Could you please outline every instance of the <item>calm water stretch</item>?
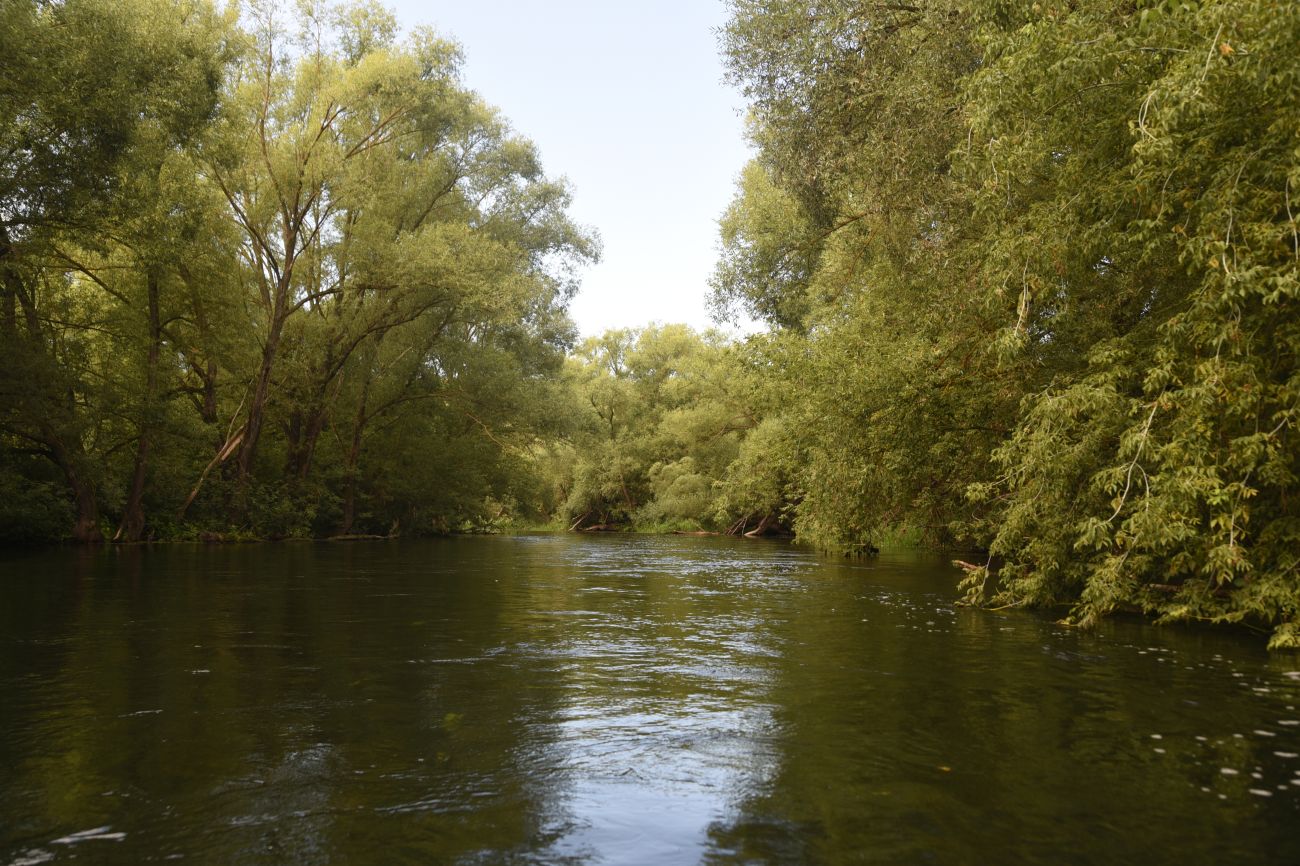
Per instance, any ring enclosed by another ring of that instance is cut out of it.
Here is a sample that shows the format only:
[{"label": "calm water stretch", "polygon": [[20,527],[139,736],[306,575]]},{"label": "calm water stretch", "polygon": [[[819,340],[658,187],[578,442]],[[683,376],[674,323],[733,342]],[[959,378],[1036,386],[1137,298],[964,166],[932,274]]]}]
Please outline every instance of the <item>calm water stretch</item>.
[{"label": "calm water stretch", "polygon": [[253,864],[386,863],[1300,863],[1300,658],[1263,652],[1263,639],[1248,633],[1115,622],[1083,635],[1030,612],[976,612],[954,606],[956,573],[940,557],[886,554],[866,563],[839,562],[776,543],[688,538],[547,535],[416,542],[9,553],[0,563],[0,864],[188,862]]}]

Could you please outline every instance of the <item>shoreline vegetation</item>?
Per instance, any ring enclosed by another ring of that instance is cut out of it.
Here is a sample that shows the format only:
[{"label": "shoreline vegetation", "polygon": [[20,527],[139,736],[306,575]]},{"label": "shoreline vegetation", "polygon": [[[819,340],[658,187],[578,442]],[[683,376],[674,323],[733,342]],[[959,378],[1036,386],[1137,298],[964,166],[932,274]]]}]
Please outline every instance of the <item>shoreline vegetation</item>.
[{"label": "shoreline vegetation", "polygon": [[719,43],[733,84],[746,96],[755,153],[723,218],[711,300],[717,322],[747,315],[767,329],[741,340],[662,323],[580,339],[566,311],[584,267],[599,259],[599,236],[571,219],[567,185],[545,174],[536,149],[462,79],[460,47],[425,28],[399,38],[396,17],[377,2],[248,3],[242,12],[204,0],[15,0],[0,36],[0,543],[434,535],[543,522],[566,530],[786,535],[824,550],[856,556],[899,542],[963,551],[965,601],[990,608],[1069,606],[1068,622],[1085,627],[1116,611],[1137,609],[1158,620],[1265,624],[1272,648],[1300,648],[1300,220],[1300,7],[1263,0],[1099,0],[1095,2],[734,0]]}]

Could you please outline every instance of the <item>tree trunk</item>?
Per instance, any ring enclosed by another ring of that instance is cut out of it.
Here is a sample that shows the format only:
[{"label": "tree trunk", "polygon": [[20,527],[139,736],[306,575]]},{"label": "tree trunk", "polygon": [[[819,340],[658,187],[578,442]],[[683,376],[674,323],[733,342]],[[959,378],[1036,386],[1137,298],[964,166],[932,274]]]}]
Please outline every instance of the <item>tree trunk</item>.
[{"label": "tree trunk", "polygon": [[300,461],[297,478],[301,481],[305,481],[309,474],[313,464],[315,448],[326,424],[327,414],[324,407],[318,407],[309,417],[300,451]]},{"label": "tree trunk", "polygon": [[0,332],[6,343],[13,345],[17,338],[17,286],[18,276],[14,274],[8,261],[11,251],[7,233],[0,224]]},{"label": "tree trunk", "polygon": [[249,414],[243,428],[243,436],[235,466],[236,494],[231,506],[232,518],[238,520],[246,517],[247,503],[246,494],[261,431],[264,425],[267,404],[269,399],[272,373],[284,324],[284,316],[282,312],[284,301],[278,295],[271,316],[271,325],[263,348],[262,357],[255,388],[249,407]]},{"label": "tree trunk", "polygon": [[327,415],[323,394],[321,398],[313,402],[307,410],[295,410],[290,421],[288,454],[286,462],[286,474],[301,481],[305,480],[310,473],[314,458],[314,450],[326,425]]},{"label": "tree trunk", "polygon": [[203,397],[201,411],[201,418],[207,424],[215,424],[218,419],[217,390],[216,386],[218,370],[218,366],[216,360],[208,360],[206,364],[207,375],[203,379]]},{"label": "tree trunk", "polygon": [[237,478],[241,487],[245,486],[252,469],[260,433],[264,423],[266,406],[270,391],[271,374],[279,339],[278,326],[269,336],[262,354],[262,360],[245,427],[245,434],[237,462]]},{"label": "tree trunk", "polygon": [[[25,414],[33,430],[27,437],[45,446],[49,457],[64,474],[77,513],[71,535],[75,541],[86,543],[102,542],[103,538],[99,525],[99,515],[94,486],[83,470],[85,454],[76,435],[75,409],[70,398],[66,407],[69,414],[62,426],[51,416],[59,401],[39,403]],[[57,370],[58,366],[50,356],[36,306],[36,300],[12,262],[13,251],[7,231],[0,224],[0,291],[4,292],[3,319],[6,341],[19,340],[17,315],[20,309],[25,332],[22,336],[29,358],[40,359],[46,370]],[[32,384],[50,387],[50,382],[40,381]],[[76,442],[76,452],[69,446],[68,442]]]},{"label": "tree trunk", "polygon": [[346,535],[351,533],[355,518],[355,508],[358,468],[364,429],[368,419],[366,414],[371,381],[368,375],[363,386],[353,427],[353,434],[346,460],[345,473],[346,479],[343,506],[343,513],[338,534]]},{"label": "tree trunk", "polygon": [[[187,352],[186,360],[202,382],[201,399],[195,400],[195,404],[204,423],[211,425],[216,424],[218,420],[217,387],[218,367],[217,362],[210,358],[204,362],[204,369],[200,371],[196,363],[197,358],[191,358]],[[211,331],[203,304],[198,299],[194,277],[183,261],[174,263],[181,278],[190,289],[192,296],[191,311],[202,339],[205,343],[210,339]],[[191,353],[197,356],[198,351]]]},{"label": "tree trunk", "polygon": [[44,350],[39,320],[36,312],[34,299],[30,297],[22,277],[12,261],[13,251],[7,231],[0,224],[0,283],[5,295],[5,313],[4,317],[7,336],[16,337],[17,309],[21,307],[27,331],[26,338],[32,344],[33,350]]},{"label": "tree trunk", "polygon": [[82,543],[98,543],[103,541],[103,535],[99,526],[99,514],[94,487],[81,471],[77,458],[64,444],[55,437],[51,437],[50,447],[52,456],[55,462],[63,471],[73,498],[76,515],[75,522],[71,533],[73,540]]},{"label": "tree trunk", "polygon": [[351,446],[348,453],[346,468],[346,478],[343,505],[343,511],[339,531],[339,535],[346,535],[351,533],[355,519],[355,512],[357,477],[357,466],[359,459],[361,440],[361,427],[359,423],[355,428]]},{"label": "tree trunk", "polygon": [[155,431],[158,387],[158,371],[162,337],[159,304],[159,288],[156,273],[150,269],[147,277],[149,340],[147,354],[145,398],[132,478],[120,525],[114,538],[115,541],[133,542],[141,540],[145,524],[143,501],[149,459]]},{"label": "tree trunk", "polygon": [[207,465],[187,498],[180,508],[177,514],[177,521],[184,520],[187,510],[196,498],[207,476],[214,467],[225,462],[229,457],[242,442],[244,434],[243,428],[234,429],[234,423],[236,419],[232,419],[230,435],[218,444],[217,453]]},{"label": "tree trunk", "polygon": [[267,404],[269,399],[272,373],[285,322],[290,312],[290,299],[293,269],[296,260],[298,236],[290,218],[286,215],[281,231],[285,254],[278,280],[275,285],[269,313],[269,325],[254,393],[236,466],[237,494],[234,510],[239,518],[245,517],[247,487],[265,418]]},{"label": "tree trunk", "polygon": [[302,409],[295,408],[290,411],[286,422],[283,426],[286,442],[286,460],[284,470],[285,477],[297,476],[300,461],[299,456],[304,426]]}]

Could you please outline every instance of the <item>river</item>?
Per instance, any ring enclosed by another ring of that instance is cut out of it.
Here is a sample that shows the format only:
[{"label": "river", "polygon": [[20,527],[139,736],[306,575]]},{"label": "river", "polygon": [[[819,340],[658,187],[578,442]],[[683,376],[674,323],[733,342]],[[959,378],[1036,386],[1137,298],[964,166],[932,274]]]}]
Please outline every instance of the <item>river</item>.
[{"label": "river", "polygon": [[704,538],[554,534],[419,541],[7,552],[0,559],[0,866],[45,863],[575,863],[1300,864],[1300,657],[1264,652],[1264,637],[1244,631],[1114,621],[1082,634],[1038,613],[973,611],[955,605],[957,572],[939,555],[892,553],[853,563],[780,543]]}]

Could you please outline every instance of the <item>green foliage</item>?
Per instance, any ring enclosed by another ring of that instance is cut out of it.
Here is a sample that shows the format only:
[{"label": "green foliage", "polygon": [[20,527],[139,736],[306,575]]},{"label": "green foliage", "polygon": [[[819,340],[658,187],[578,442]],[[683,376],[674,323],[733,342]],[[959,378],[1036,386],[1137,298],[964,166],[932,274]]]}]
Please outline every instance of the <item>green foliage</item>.
[{"label": "green foliage", "polygon": [[89,542],[101,537],[99,492],[113,498],[112,482],[99,455],[117,452],[119,390],[102,373],[114,358],[126,319],[122,309],[131,302],[121,290],[140,292],[130,277],[87,284],[81,260],[93,260],[116,273],[133,249],[134,265],[144,265],[142,219],[132,219],[137,206],[149,211],[141,190],[159,190],[152,177],[171,156],[181,153],[202,133],[218,102],[222,74],[234,53],[229,20],[204,2],[66,0],[52,3],[18,2],[7,4],[0,25],[0,76],[6,83],[0,96],[0,266],[0,426],[7,446],[44,455],[64,478],[75,514],[71,536]]},{"label": "green foliage", "polygon": [[0,122],[0,217],[9,241],[28,240],[30,233],[53,224],[82,224],[110,205],[121,178],[117,167],[142,137],[157,135],[170,142],[186,141],[207,122],[215,107],[224,64],[230,57],[228,21],[204,0],[62,0],[58,2],[6,0],[0,23]]},{"label": "green foliage", "polygon": [[713,505],[715,519],[722,523],[733,523],[736,517],[740,517],[742,530],[753,527],[764,515],[778,515],[784,524],[790,522],[792,507],[802,496],[800,482],[802,477],[800,457],[803,453],[798,429],[789,416],[777,415],[763,418],[741,442],[735,460],[728,465],[720,483],[718,496]]},{"label": "green foliage", "polygon": [[[986,339],[997,323],[970,290],[978,260],[959,232],[966,205],[951,175],[951,153],[963,140],[955,120],[962,77],[977,65],[978,54],[970,30],[957,25],[963,9],[954,2],[882,7],[861,4],[796,2],[736,2],[724,42],[733,75],[753,101],[753,138],[761,149],[724,224],[724,256],[714,283],[715,304],[736,303],[788,332],[773,373],[797,394],[781,414],[795,432],[775,463],[796,466],[793,521],[801,537],[827,548],[862,551],[903,530],[946,543],[971,539],[964,486],[980,479],[1018,397],[1011,387],[1024,370],[998,370]],[[772,267],[770,262],[799,263],[797,280]],[[800,309],[797,318],[785,313],[773,296]]]},{"label": "green foliage", "polygon": [[734,476],[743,444],[760,422],[759,400],[742,365],[744,351],[713,333],[697,334],[682,325],[670,325],[608,332],[581,345],[565,372],[573,403],[568,413],[572,426],[563,460],[555,460],[555,450],[544,455],[556,490],[564,495],[557,513],[568,526],[623,526],[683,530],[728,530],[781,510],[780,501],[760,501],[734,492],[748,480]]},{"label": "green foliage", "polygon": [[646,473],[651,499],[638,513],[638,519],[651,523],[679,524],[696,520],[702,515],[708,514],[714,498],[714,481],[700,472],[694,457],[689,455],[670,462],[655,462]]},{"label": "green foliage", "polygon": [[816,266],[816,239],[797,199],[776,183],[770,170],[757,162],[750,162],[741,176],[739,195],[721,219],[721,257],[712,281],[711,305],[717,319],[736,319],[739,312],[783,327],[798,328],[809,314],[808,283]]},{"label": "green foliage", "polygon": [[1300,13],[1267,0],[994,1],[733,0],[722,42],[732,78],[751,100],[750,133],[757,151],[725,216],[711,302],[717,316],[755,315],[772,330],[739,343],[673,325],[611,332],[578,345],[565,311],[578,267],[598,256],[598,241],[568,219],[569,190],[544,174],[536,150],[460,80],[460,48],[422,29],[400,40],[392,13],[373,2],[301,1],[295,28],[269,3],[250,3],[242,21],[203,0],[14,0],[0,17],[0,498],[4,539],[261,535],[466,531],[558,516],[565,525],[733,531],[787,527],[824,548],[856,552],[898,538],[985,549],[988,563],[964,583],[973,602],[1069,606],[1083,624],[1125,607],[1166,619],[1270,623],[1275,647],[1300,644],[1300,522],[1296,510],[1300,257]]},{"label": "green foliage", "polygon": [[[1137,605],[1166,619],[1293,621],[1297,611],[1297,533],[1288,494],[1295,480],[1297,247],[1288,201],[1300,162],[1293,135],[1300,68],[1291,47],[1300,36],[1300,19],[1265,2],[1150,7],[1137,16],[1060,15],[1035,38],[993,30],[989,42],[999,59],[972,82],[976,97],[1006,113],[978,116],[990,134],[1011,139],[1001,170],[1016,175],[1036,161],[1041,179],[997,209],[1023,224],[1044,209],[1068,215],[1073,246],[1040,247],[1059,259],[1075,254],[1066,278],[1090,265],[1092,278],[1059,280],[1054,290],[1069,306],[1055,317],[1072,324],[1052,353],[1068,348],[1086,363],[1027,400],[1024,418],[997,458],[1007,472],[995,487],[1008,502],[991,547],[1009,561],[999,578],[1003,595],[1035,601],[1069,600],[1085,623],[1122,606]],[[1076,124],[1014,121],[1007,92],[1020,94],[1024,110],[1102,85],[1120,94],[1076,96],[1091,120],[1086,132]],[[1072,35],[1102,29],[1106,36],[1080,52]],[[1039,283],[1027,290],[1026,305],[1048,310]],[[998,97],[980,90],[997,78]],[[1044,81],[1043,66],[1062,72]]]},{"label": "green foliage", "polygon": [[44,461],[28,460],[7,461],[0,468],[0,544],[40,543],[65,537],[73,521],[73,514],[62,487],[61,479],[49,472]]},{"label": "green foliage", "polygon": [[22,490],[32,506],[9,534],[61,536],[43,499],[59,483],[73,506],[73,537],[94,541],[110,523],[121,540],[203,533],[292,537],[354,532],[439,531],[491,524],[516,508],[537,512],[542,497],[530,457],[562,423],[548,409],[574,329],[565,312],[577,267],[597,256],[597,240],[569,221],[567,186],[546,177],[534,148],[459,80],[460,48],[422,29],[399,41],[393,13],[373,2],[301,2],[290,27],[277,3],[250,3],[241,21],[206,2],[66,0],[10,4],[0,24],[0,68],[7,83],[0,103],[0,273],[3,279],[0,409],[5,489]]},{"label": "green foliage", "polygon": [[965,582],[976,602],[1070,604],[1084,624],[1119,608],[1139,607],[1166,620],[1261,621],[1275,625],[1274,646],[1294,645],[1300,596],[1300,538],[1292,499],[1300,455],[1295,442],[1298,265],[1295,192],[1299,180],[1300,14],[1264,0],[1071,4],[960,0],[891,5],[805,0],[735,0],[724,44],[734,78],[749,95],[758,154],[723,225],[724,253],[714,285],[716,307],[737,306],[785,330],[796,360],[779,371],[798,394],[783,414],[800,433],[782,451],[802,461],[795,524],[801,536],[830,548],[853,549],[906,525],[937,539],[986,547],[990,565]]}]

